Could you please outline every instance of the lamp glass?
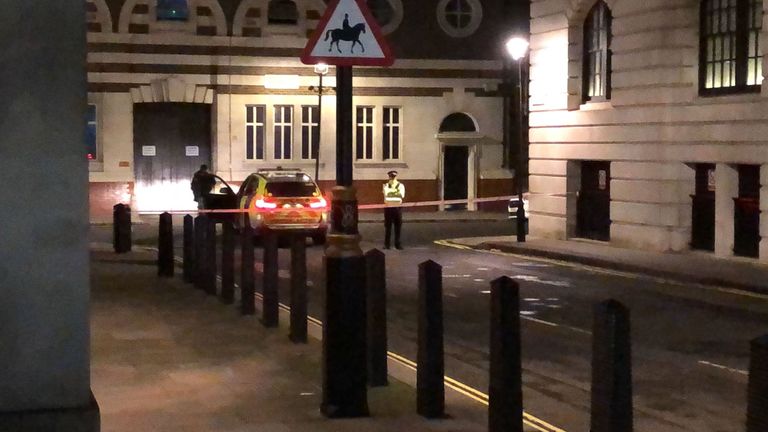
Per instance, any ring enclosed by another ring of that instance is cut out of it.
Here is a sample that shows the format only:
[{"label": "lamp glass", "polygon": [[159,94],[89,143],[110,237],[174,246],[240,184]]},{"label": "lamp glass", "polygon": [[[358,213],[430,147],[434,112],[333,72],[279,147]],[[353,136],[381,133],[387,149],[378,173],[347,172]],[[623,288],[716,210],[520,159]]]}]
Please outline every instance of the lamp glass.
[{"label": "lamp glass", "polygon": [[317,74],[321,75],[325,75],[327,74],[329,70],[329,66],[327,64],[323,63],[319,63],[314,65],[314,72]]},{"label": "lamp glass", "polygon": [[508,40],[506,44],[506,48],[510,56],[516,61],[522,59],[526,54],[529,46],[529,42],[525,39],[521,37],[513,37]]}]

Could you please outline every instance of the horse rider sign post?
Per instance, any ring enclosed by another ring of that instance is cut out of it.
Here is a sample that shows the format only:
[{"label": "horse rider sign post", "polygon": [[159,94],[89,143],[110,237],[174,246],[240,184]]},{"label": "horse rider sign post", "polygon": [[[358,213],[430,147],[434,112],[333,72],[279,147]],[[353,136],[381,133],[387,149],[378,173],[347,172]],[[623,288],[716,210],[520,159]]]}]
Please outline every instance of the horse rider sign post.
[{"label": "horse rider sign post", "polygon": [[301,57],[302,63],[311,65],[322,63],[339,66],[351,66],[355,65],[372,66],[391,66],[394,60],[377,22],[371,13],[364,0],[333,0],[328,6],[316,29],[305,48]]},{"label": "horse rider sign post", "polygon": [[352,65],[390,66],[394,60],[378,26],[364,0],[332,0],[302,54],[301,62],[311,65],[324,63],[336,66],[336,185],[332,190],[329,231],[325,253],[325,321],[323,326],[322,385],[321,413],[332,418],[369,416],[367,399],[366,294],[365,258],[360,247],[356,191],[353,185],[353,143],[352,139],[353,109]]}]

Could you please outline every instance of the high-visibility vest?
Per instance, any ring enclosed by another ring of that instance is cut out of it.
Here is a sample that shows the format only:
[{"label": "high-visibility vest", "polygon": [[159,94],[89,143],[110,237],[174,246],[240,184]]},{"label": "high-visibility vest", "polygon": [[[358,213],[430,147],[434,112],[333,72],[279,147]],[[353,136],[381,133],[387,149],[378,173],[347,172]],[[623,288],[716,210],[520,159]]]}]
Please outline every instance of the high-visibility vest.
[{"label": "high-visibility vest", "polygon": [[398,205],[402,204],[405,194],[405,188],[403,184],[395,180],[396,181],[388,182],[383,185],[383,193],[386,206],[387,205]]}]

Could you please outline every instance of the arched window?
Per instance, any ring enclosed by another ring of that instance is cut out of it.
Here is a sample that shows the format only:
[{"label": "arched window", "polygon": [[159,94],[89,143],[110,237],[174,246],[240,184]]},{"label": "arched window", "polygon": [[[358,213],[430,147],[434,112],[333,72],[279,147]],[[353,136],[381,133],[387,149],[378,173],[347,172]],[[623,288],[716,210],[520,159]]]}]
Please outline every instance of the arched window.
[{"label": "arched window", "polygon": [[705,94],[715,94],[759,91],[762,80],[762,56],[759,42],[762,25],[763,7],[763,0],[705,0],[701,2],[700,20],[700,59],[699,63],[700,75],[700,93]]},{"label": "arched window", "polygon": [[478,29],[482,19],[482,8],[481,3],[477,0],[439,0],[437,8],[437,19],[440,26],[449,36],[456,37],[465,37],[471,35]]},{"label": "arched window", "polygon": [[604,1],[600,0],[589,12],[584,24],[583,90],[583,102],[592,101],[602,101],[610,99],[611,67],[611,23],[612,19],[610,10]]},{"label": "arched window", "polygon": [[439,130],[440,133],[447,132],[476,132],[477,129],[473,120],[466,114],[457,112],[449,115],[444,118],[440,125]]},{"label": "arched window", "polygon": [[295,2],[291,0],[270,0],[268,7],[268,24],[297,24],[299,13]]},{"label": "arched window", "polygon": [[156,15],[156,19],[159,21],[184,21],[188,20],[189,14],[189,8],[186,0],[157,0]]}]

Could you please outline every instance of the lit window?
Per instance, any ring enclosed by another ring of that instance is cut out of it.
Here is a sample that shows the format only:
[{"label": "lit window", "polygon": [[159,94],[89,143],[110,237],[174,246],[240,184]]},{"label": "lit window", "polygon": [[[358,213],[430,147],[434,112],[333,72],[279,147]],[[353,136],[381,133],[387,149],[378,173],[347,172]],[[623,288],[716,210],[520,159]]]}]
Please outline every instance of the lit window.
[{"label": "lit window", "polygon": [[264,152],[265,144],[265,106],[260,105],[256,106],[246,106],[246,159],[251,160],[263,160],[265,157]]},{"label": "lit window", "polygon": [[298,10],[294,1],[290,0],[270,0],[268,7],[268,24],[298,24]]},{"label": "lit window", "polygon": [[317,151],[319,144],[319,113],[318,106],[302,106],[302,121],[301,125],[302,129],[302,139],[302,159],[315,159],[317,156]]},{"label": "lit window", "polygon": [[291,159],[292,141],[292,106],[275,106],[274,121],[274,159]]},{"label": "lit window", "polygon": [[400,159],[400,147],[401,109],[398,107],[384,107],[383,111],[382,134],[382,156],[384,160],[396,160]]},{"label": "lit window", "polygon": [[188,5],[186,0],[157,0],[156,17],[158,21],[187,21],[189,14]]},{"label": "lit window", "polygon": [[450,36],[455,37],[465,37],[470,35],[476,31],[479,27],[482,19],[482,8],[479,0],[441,0],[438,4],[437,15],[438,23],[443,30]]},{"label": "lit window", "polygon": [[89,160],[97,160],[97,132],[96,109],[96,105],[92,104],[88,104],[86,115],[86,128],[85,139],[87,158]]},{"label": "lit window", "polygon": [[759,91],[762,80],[762,57],[759,42],[762,25],[762,0],[705,0],[701,2],[700,77],[700,90],[702,94],[714,94]]},{"label": "lit window", "polygon": [[356,159],[361,160],[368,160],[373,159],[373,107],[357,107],[356,112]]},{"label": "lit window", "polygon": [[583,101],[600,101],[610,99],[611,63],[611,14],[609,8],[603,1],[599,1],[588,13],[584,26],[584,45],[583,74],[584,86]]}]

